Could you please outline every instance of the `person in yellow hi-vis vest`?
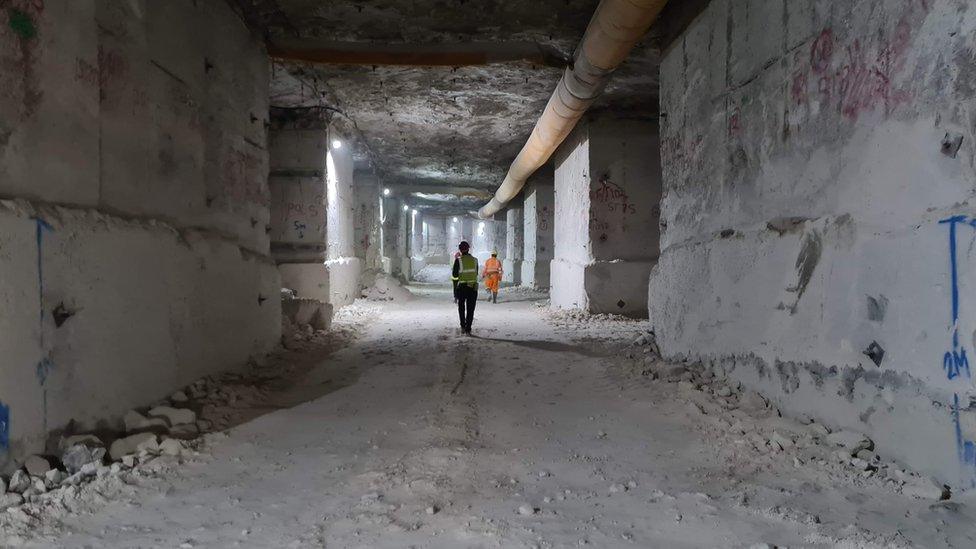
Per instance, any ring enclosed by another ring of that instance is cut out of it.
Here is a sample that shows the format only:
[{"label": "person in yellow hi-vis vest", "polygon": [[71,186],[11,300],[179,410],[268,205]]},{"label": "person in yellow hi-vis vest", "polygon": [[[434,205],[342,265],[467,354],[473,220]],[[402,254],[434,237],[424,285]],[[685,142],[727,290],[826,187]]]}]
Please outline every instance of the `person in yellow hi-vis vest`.
[{"label": "person in yellow hi-vis vest", "polygon": [[486,260],[482,276],[484,278],[486,287],[489,292],[489,298],[493,303],[497,303],[497,297],[500,283],[502,279],[503,270],[501,261],[497,257],[497,251],[493,251],[490,258]]},{"label": "person in yellow hi-vis vest", "polygon": [[455,290],[455,298],[457,303],[461,329],[464,334],[470,335],[477,300],[478,282],[478,259],[469,254],[470,245],[465,241],[459,243],[460,256],[455,261],[452,268],[452,280]]}]

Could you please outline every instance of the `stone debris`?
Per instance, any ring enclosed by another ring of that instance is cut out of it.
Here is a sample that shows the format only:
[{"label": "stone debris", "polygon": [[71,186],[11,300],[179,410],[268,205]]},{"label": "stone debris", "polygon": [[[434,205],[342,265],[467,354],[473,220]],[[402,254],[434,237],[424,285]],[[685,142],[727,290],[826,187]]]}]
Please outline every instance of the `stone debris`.
[{"label": "stone debris", "polygon": [[827,436],[827,441],[834,446],[840,446],[846,449],[852,456],[862,450],[872,450],[874,446],[872,441],[863,434],[852,431],[845,430],[832,433]]},{"label": "stone debris", "polygon": [[65,450],[62,455],[61,460],[65,468],[70,475],[79,472],[85,465],[90,464],[101,465],[106,454],[105,448],[100,446],[89,446],[85,444],[74,444]]},{"label": "stone debris", "polygon": [[149,418],[134,410],[129,410],[123,417],[124,432],[129,433],[136,433],[144,431],[168,431],[169,425],[164,418]]},{"label": "stone debris", "polygon": [[175,408],[167,406],[158,406],[149,410],[147,415],[151,418],[163,418],[168,422],[168,426],[176,426],[190,424],[194,424],[196,420],[196,413],[190,409],[182,408]]},{"label": "stone debris", "polygon": [[[907,472],[890,463],[885,463],[874,451],[874,442],[866,435],[850,430],[833,431],[807,415],[793,419],[782,418],[778,409],[759,393],[744,389],[738,381],[728,378],[721,366],[714,365],[706,367],[699,363],[669,363],[663,360],[650,363],[652,377],[677,385],[686,400],[688,415],[728,436],[735,437],[738,444],[747,444],[766,456],[780,452],[788,454],[795,468],[816,464],[830,468],[842,468],[849,479],[859,482],[872,477],[888,484],[889,489],[922,499],[946,500],[951,497],[951,488],[931,479]],[[648,377],[648,362],[628,352],[625,357],[638,363],[633,372]],[[647,343],[649,339],[642,335],[631,343],[638,346]],[[613,485],[609,493],[620,493],[620,486]],[[712,395],[705,399],[695,395]]]},{"label": "stone debris", "polygon": [[531,516],[537,514],[537,509],[531,505],[527,504],[523,504],[518,507],[518,513],[523,516]]},{"label": "stone debris", "polygon": [[22,493],[30,487],[31,481],[29,476],[24,470],[16,470],[11,476],[8,485],[8,491],[16,493]]},{"label": "stone debris", "polygon": [[161,453],[165,455],[176,456],[181,456],[184,450],[183,444],[179,440],[171,438],[167,438],[160,443],[158,448]]},{"label": "stone debris", "polygon": [[366,280],[367,286],[362,292],[362,297],[372,301],[384,301],[405,302],[414,299],[414,295],[396,278],[384,273],[378,273],[372,283]]},{"label": "stone debris", "polygon": [[902,493],[918,498],[923,499],[945,500],[950,498],[951,492],[948,486],[941,484],[934,480],[928,477],[912,477],[902,488]]},{"label": "stone debris", "polygon": [[26,460],[24,464],[24,468],[30,476],[37,477],[42,477],[53,468],[47,458],[37,455],[31,455]]},{"label": "stone debris", "polygon": [[49,490],[56,488],[66,479],[67,475],[63,472],[57,469],[52,469],[45,473],[43,481],[46,489]]},{"label": "stone debris", "polygon": [[0,495],[0,511],[4,511],[9,508],[18,506],[23,504],[24,500],[21,494],[12,492],[11,492]]},{"label": "stone debris", "polygon": [[185,392],[181,390],[182,391],[177,391],[170,396],[170,400],[174,403],[183,403],[188,402],[189,398]]},{"label": "stone debris", "polygon": [[79,445],[85,445],[91,447],[103,447],[104,443],[96,436],[92,434],[80,434],[62,438],[59,443],[59,448],[63,450],[72,446]]},{"label": "stone debris", "polygon": [[121,438],[112,443],[109,453],[113,460],[119,460],[124,456],[130,454],[138,454],[143,451],[154,452],[159,451],[159,446],[157,440],[157,435],[153,433],[139,433],[123,438]]}]

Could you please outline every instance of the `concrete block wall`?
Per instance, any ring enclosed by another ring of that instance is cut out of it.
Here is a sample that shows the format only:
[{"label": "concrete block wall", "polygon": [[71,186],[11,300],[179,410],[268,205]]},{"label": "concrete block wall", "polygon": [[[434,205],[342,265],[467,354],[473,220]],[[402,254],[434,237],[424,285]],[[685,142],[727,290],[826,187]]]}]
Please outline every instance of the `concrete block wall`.
[{"label": "concrete block wall", "polygon": [[503,217],[499,219],[472,220],[472,238],[469,242],[471,246],[471,254],[479,259],[479,268],[483,267],[485,260],[489,258],[493,251],[497,251],[499,260],[504,261],[506,253],[506,221]]},{"label": "concrete block wall", "polygon": [[524,233],[522,199],[518,197],[506,211],[506,258],[503,265],[503,281],[515,285],[520,285],[522,280],[522,264],[524,245]]},{"label": "concrete block wall", "polygon": [[[270,351],[280,338],[279,280],[268,254],[269,202],[266,141],[268,67],[263,45],[224,3],[82,0],[70,2],[18,2],[4,8],[4,24],[0,26],[0,196],[5,199],[0,207],[0,364],[0,470],[29,453],[43,450],[49,433],[74,420],[81,429],[114,422],[129,408],[156,400],[197,377],[245,365],[248,356]],[[7,18],[14,12],[24,24],[7,25]]]},{"label": "concrete block wall", "polygon": [[278,265],[282,287],[294,290],[300,298],[314,299],[326,303],[330,301],[329,282],[330,276],[325,263],[327,244],[327,222],[326,185],[328,138],[328,117],[314,109],[300,111],[273,108],[271,129],[269,133],[269,186],[271,194],[270,244],[272,257]]},{"label": "concrete block wall", "polygon": [[[354,165],[351,142],[333,129],[329,136],[329,148],[326,154],[326,189],[327,211],[327,265],[329,272],[330,303],[336,308],[350,304],[361,295],[361,280],[365,261],[356,255],[355,230],[356,203],[354,187]],[[338,142],[340,146],[334,147],[332,142]]]},{"label": "concrete block wall", "polygon": [[554,191],[551,173],[546,179],[530,182],[525,192],[523,215],[524,219],[524,256],[521,279],[522,285],[538,289],[548,289],[550,285],[550,263],[553,259],[554,241],[553,231],[554,219]]},{"label": "concrete block wall", "polygon": [[976,326],[976,303],[969,299],[976,275],[974,186],[976,178],[976,64],[976,4],[962,0],[828,2],[805,1],[714,0],[664,56],[662,70],[662,147],[664,179],[662,255],[649,286],[650,316],[663,351],[668,357],[701,360],[771,397],[786,413],[816,416],[833,428],[856,429],[873,437],[879,452],[963,489],[976,483],[976,392],[969,363]]},{"label": "concrete block wall", "polygon": [[354,250],[355,256],[363,260],[365,270],[382,270],[380,235],[380,207],[381,185],[379,180],[375,174],[368,172],[357,172],[355,176],[354,195],[356,206],[354,218]]},{"label": "concrete block wall", "polygon": [[554,258],[551,264],[551,303],[556,308],[585,310],[596,313],[615,313],[639,317],[647,315],[646,281],[658,256],[659,208],[661,185],[658,130],[655,122],[599,116],[583,120],[555,154],[555,205]]},{"label": "concrete block wall", "polygon": [[453,265],[455,253],[458,252],[458,246],[462,240],[470,242],[471,229],[473,220],[466,217],[456,216],[446,219],[445,255],[448,259],[448,263]]}]

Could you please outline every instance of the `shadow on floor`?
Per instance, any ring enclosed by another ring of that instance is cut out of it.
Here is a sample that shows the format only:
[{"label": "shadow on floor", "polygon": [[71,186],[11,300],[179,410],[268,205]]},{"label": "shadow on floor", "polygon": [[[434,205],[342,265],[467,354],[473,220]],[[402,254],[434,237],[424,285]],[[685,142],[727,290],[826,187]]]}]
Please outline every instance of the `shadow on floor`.
[{"label": "shadow on floor", "polygon": [[484,341],[507,343],[536,350],[565,353],[573,353],[589,357],[598,358],[605,358],[607,354],[590,348],[553,341],[537,340],[519,340],[485,337],[474,334],[472,338]]}]

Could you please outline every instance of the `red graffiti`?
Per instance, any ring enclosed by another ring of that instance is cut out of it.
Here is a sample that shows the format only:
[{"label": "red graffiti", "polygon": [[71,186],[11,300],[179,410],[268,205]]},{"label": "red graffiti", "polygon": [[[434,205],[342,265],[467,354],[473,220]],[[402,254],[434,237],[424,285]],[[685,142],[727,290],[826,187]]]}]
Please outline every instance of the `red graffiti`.
[{"label": "red graffiti", "polygon": [[834,49],[833,31],[825,28],[811,46],[810,65],[812,70],[816,73],[822,73],[830,67]]},{"label": "red graffiti", "polygon": [[729,117],[728,128],[728,132],[729,136],[736,136],[740,134],[742,129],[741,126],[741,112],[740,107],[734,107]]},{"label": "red graffiti", "polygon": [[839,49],[832,29],[824,29],[810,46],[809,62],[805,64],[799,59],[799,68],[792,76],[791,97],[794,104],[800,106],[808,104],[813,98],[849,119],[855,120],[864,112],[883,107],[886,117],[895,108],[911,99],[909,91],[893,88],[895,77],[901,73],[918,22],[930,8],[930,0],[906,0],[906,8],[898,23],[888,37],[879,31],[878,37],[857,37]]},{"label": "red graffiti", "polygon": [[590,190],[590,197],[591,201],[602,203],[608,203],[614,201],[621,201],[626,202],[628,198],[627,194],[620,186],[613,183],[605,176],[599,180],[600,187]]}]

